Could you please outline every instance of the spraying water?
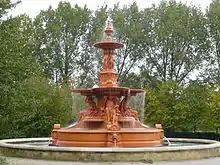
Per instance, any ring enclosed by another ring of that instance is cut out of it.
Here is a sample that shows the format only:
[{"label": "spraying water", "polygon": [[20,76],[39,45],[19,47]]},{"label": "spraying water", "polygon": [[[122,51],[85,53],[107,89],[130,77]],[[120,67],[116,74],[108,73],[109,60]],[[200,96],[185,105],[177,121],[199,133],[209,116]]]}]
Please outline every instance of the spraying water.
[{"label": "spraying water", "polygon": [[144,93],[140,93],[140,98],[141,96],[140,101],[141,99],[140,112],[140,119],[143,124],[144,122],[144,116],[145,112],[144,114],[145,110],[145,100],[146,92],[142,92]]},{"label": "spraying water", "polygon": [[144,123],[144,113],[145,109],[144,111],[145,103],[145,98],[146,92],[142,92],[144,93],[140,93],[135,96],[132,97],[131,100],[130,104],[132,108],[133,108],[138,112],[139,116],[139,120],[143,123]]},{"label": "spraying water", "polygon": [[171,143],[168,138],[164,136],[164,140],[166,140],[168,144],[169,147],[171,145]]}]

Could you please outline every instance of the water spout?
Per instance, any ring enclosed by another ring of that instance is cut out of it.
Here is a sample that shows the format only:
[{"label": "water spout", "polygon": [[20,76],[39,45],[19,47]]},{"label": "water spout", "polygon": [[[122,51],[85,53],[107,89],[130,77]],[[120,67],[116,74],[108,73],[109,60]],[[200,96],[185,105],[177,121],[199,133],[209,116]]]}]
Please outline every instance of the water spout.
[{"label": "water spout", "polygon": [[48,146],[49,146],[53,143],[51,141],[53,140],[49,139],[48,142]]},{"label": "water spout", "polygon": [[166,140],[168,144],[169,147],[171,144],[170,140],[166,137],[164,135],[164,140]]}]

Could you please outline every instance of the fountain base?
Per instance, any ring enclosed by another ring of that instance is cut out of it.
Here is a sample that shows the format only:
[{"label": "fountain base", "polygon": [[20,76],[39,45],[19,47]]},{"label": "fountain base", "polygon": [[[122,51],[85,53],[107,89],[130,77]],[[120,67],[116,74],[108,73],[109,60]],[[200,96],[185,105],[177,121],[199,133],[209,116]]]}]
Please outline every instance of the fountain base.
[{"label": "fountain base", "polygon": [[133,117],[123,117],[121,116],[117,118],[117,122],[114,124],[106,122],[106,116],[102,116],[96,115],[98,116],[86,116],[77,122],[65,128],[61,128],[59,124],[55,124],[52,133],[52,145],[56,146],[69,147],[138,147],[155,146],[159,146],[163,145],[164,141],[164,132],[160,124],[156,124],[156,129],[143,124],[138,120]]},{"label": "fountain base", "polygon": [[155,128],[140,128],[128,129],[124,128],[119,131],[109,131],[105,129],[96,129],[70,128],[63,128],[58,130],[54,130],[52,134],[53,139],[52,143],[57,146],[68,147],[137,147],[156,146],[160,146],[164,143],[163,136],[163,131]]}]

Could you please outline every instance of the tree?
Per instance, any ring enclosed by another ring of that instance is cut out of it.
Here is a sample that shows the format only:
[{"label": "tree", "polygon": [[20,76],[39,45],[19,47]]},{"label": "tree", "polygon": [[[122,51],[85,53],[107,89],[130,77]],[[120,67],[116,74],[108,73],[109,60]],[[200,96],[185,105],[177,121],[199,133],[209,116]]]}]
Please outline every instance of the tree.
[{"label": "tree", "polygon": [[142,21],[143,32],[145,40],[141,43],[145,53],[145,62],[141,69],[143,71],[148,72],[152,76],[162,81],[173,80],[177,81],[180,84],[186,82],[189,78],[190,74],[194,71],[200,69],[203,61],[208,55],[209,49],[208,33],[207,31],[205,18],[203,14],[200,9],[193,6],[187,6],[181,2],[177,3],[176,1],[162,1],[158,6],[154,5],[150,8],[144,9],[142,13],[144,21]]},{"label": "tree", "polygon": [[205,73],[205,80],[213,84],[220,84],[220,0],[213,0],[206,12],[207,19],[210,38],[211,44],[211,48],[210,57],[206,66]]},{"label": "tree", "polygon": [[78,86],[81,87],[93,87],[93,86],[98,84],[98,74],[100,71],[102,67],[102,60],[103,56],[101,51],[93,46],[95,42],[100,42],[103,38],[103,28],[105,25],[107,18],[107,5],[104,5],[94,11],[94,15],[91,15],[87,27],[87,31],[83,36],[84,41],[80,46],[80,48],[81,46],[83,51],[77,63],[79,73],[81,73],[78,78]]},{"label": "tree", "polygon": [[13,104],[8,107],[14,110],[14,112],[9,119],[14,121],[11,123],[11,127],[8,132],[4,136],[13,137],[46,137],[50,136],[51,130],[53,129],[53,125],[57,123],[61,124],[65,126],[69,123],[74,116],[72,116],[72,101],[71,92],[68,87],[64,86],[59,86],[53,83],[49,83],[48,80],[41,76],[34,76],[21,83],[18,87],[10,101]]},{"label": "tree", "polygon": [[[43,72],[44,70],[47,76],[51,79],[58,83],[62,82],[67,83],[70,76],[76,68],[76,61],[79,55],[79,49],[78,45],[80,44],[82,34],[86,31],[86,27],[84,22],[88,22],[88,15],[83,19],[83,12],[81,12],[82,9],[76,5],[73,9],[70,4],[71,3],[60,2],[57,9],[53,10],[50,6],[47,11],[42,12],[36,17],[35,24],[36,31],[35,35],[36,41],[36,52],[35,54],[37,58],[42,66]],[[38,52],[45,52],[42,54],[38,54]],[[38,30],[40,32],[38,35]]]},{"label": "tree", "polygon": [[161,123],[166,130],[174,131],[178,131],[184,129],[184,116],[182,110],[183,105],[180,101],[180,98],[183,91],[183,87],[179,86],[175,81],[170,81],[158,83],[156,87],[149,87],[147,88],[146,99],[145,104],[146,102],[145,113],[145,122],[150,124],[154,124]]},{"label": "tree", "polygon": [[180,86],[177,82],[173,81],[168,81],[157,84],[156,88],[147,88],[146,103],[146,114],[145,121],[151,124],[162,123],[165,129],[169,131],[197,131],[207,127],[208,126],[206,122],[210,112],[209,101],[209,87],[192,82],[190,82],[188,86]]},{"label": "tree", "polygon": [[140,23],[142,20],[140,12],[136,3],[134,2],[129,6],[125,6],[121,9],[120,7],[119,9],[119,4],[116,4],[113,9],[110,10],[110,15],[113,21],[114,31],[114,40],[125,44],[125,48],[123,49],[118,50],[116,57],[116,70],[117,70],[119,74],[119,78],[120,82],[122,85],[126,85],[125,83],[126,75],[138,69],[137,65],[143,57],[144,53],[140,43],[142,41],[143,37],[142,28]]},{"label": "tree", "polygon": [[35,28],[35,57],[39,60],[42,69],[47,77],[54,81],[58,83],[65,83],[67,84],[70,79],[74,79],[74,85],[82,87],[90,86],[94,85],[95,80],[94,75],[95,71],[95,64],[96,64],[93,46],[92,45],[97,39],[97,29],[101,35],[100,27],[102,27],[106,18],[105,17],[105,13],[106,7],[100,8],[100,11],[96,11],[95,16],[92,16],[92,12],[86,6],[82,8],[77,5],[71,7],[70,3],[64,2],[60,2],[57,9],[53,10],[51,7],[46,11],[41,12],[36,18],[34,22]]},{"label": "tree", "polygon": [[202,85],[198,83],[192,82],[190,82],[188,86],[184,88],[184,90],[180,98],[181,103],[183,106],[181,110],[185,117],[184,118],[184,126],[186,130],[189,130],[195,132],[199,130],[204,130],[202,129],[207,128],[206,121],[206,119],[209,113],[210,113],[209,101],[209,87],[205,85]]},{"label": "tree", "polygon": [[220,125],[220,94],[219,87],[212,87],[210,90],[210,97],[208,102],[209,106],[209,112],[206,118],[209,121],[207,121],[209,124],[209,128],[215,128],[216,133],[220,132],[219,131]]},{"label": "tree", "polygon": [[20,84],[31,76],[35,75],[38,71],[37,69],[37,65],[32,57],[32,40],[31,36],[32,30],[32,26],[31,19],[25,15],[20,16],[3,21],[0,26],[0,42],[1,40],[0,49],[0,54],[1,58],[0,63],[0,91],[1,89],[0,96],[0,116],[1,120],[0,125],[1,132],[3,135],[7,133],[13,121],[11,117],[15,115],[16,111],[14,108],[15,103],[12,102],[12,100],[15,96],[17,89]]},{"label": "tree", "polygon": [[54,123],[58,123],[67,124],[73,116],[71,114],[72,97],[69,89],[64,86],[58,86],[44,79],[38,68],[39,66],[32,54],[33,46],[33,26],[32,21],[27,15],[23,15],[3,21],[0,27],[0,42],[1,40],[0,49],[0,54],[1,58],[0,63],[0,91],[1,89],[0,98],[0,131],[1,133],[0,138],[25,137],[47,136],[49,135]]},{"label": "tree", "polygon": [[11,0],[1,0],[0,3],[0,23],[2,18],[2,17],[6,16],[7,13],[9,9],[11,9],[15,7],[17,7],[15,6],[21,2],[22,1],[18,1],[14,3],[11,2]]},{"label": "tree", "polygon": [[124,76],[124,83],[126,87],[133,88],[137,89],[142,88],[142,84],[143,84],[141,80],[143,79],[141,79],[142,77],[140,75],[133,72],[131,73],[129,73]]}]

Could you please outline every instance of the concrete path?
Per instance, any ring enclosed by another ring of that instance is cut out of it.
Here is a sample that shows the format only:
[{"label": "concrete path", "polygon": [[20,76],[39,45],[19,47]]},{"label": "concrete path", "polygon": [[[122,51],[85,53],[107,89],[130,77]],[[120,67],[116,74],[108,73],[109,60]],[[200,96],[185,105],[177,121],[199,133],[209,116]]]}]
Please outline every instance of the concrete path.
[{"label": "concrete path", "polygon": [[[137,162],[127,163],[116,162],[110,163],[112,162],[94,163],[75,162],[53,161],[43,160],[28,159],[16,158],[6,158],[8,165],[151,165],[148,163],[141,163]],[[220,157],[216,158],[215,158],[200,160],[184,161],[162,162],[156,162],[152,164],[155,165],[220,165]]]}]

